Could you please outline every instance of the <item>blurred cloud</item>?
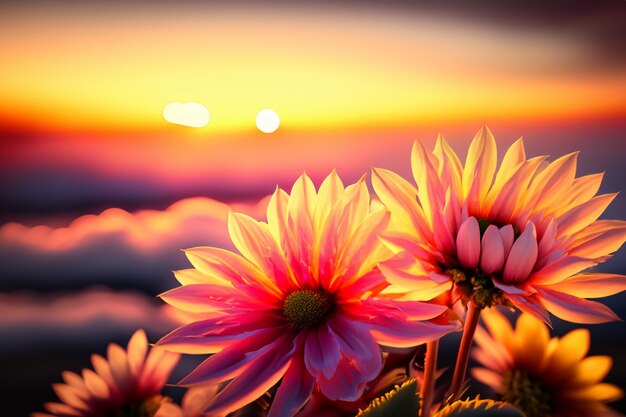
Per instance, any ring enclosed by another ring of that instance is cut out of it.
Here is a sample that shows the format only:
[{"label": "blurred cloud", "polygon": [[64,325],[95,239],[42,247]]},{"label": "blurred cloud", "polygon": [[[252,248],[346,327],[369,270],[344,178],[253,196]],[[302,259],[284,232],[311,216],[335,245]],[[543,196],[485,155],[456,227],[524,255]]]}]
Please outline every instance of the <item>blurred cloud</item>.
[{"label": "blurred cloud", "polygon": [[211,199],[199,197],[181,200],[162,211],[152,210],[143,210],[132,213],[119,209],[108,209],[97,215],[87,215],[79,217],[66,227],[55,228],[43,225],[31,227],[16,223],[8,223],[0,228],[0,268],[3,272],[0,284],[1,290],[27,288],[78,288],[100,283],[122,288],[139,288],[153,292],[170,287],[173,282],[170,271],[188,266],[181,249],[200,245],[232,248],[227,231],[226,220],[230,210],[243,212],[258,218],[263,217],[267,199],[254,203],[243,203],[227,205]]},{"label": "blurred cloud", "polygon": [[43,345],[47,348],[64,347],[104,346],[109,342],[131,333],[138,328],[142,328],[155,337],[159,337],[174,328],[177,322],[169,307],[159,300],[136,291],[117,292],[104,288],[90,288],[83,291],[67,293],[42,294],[31,292],[0,293],[0,351],[27,350],[41,350]]}]

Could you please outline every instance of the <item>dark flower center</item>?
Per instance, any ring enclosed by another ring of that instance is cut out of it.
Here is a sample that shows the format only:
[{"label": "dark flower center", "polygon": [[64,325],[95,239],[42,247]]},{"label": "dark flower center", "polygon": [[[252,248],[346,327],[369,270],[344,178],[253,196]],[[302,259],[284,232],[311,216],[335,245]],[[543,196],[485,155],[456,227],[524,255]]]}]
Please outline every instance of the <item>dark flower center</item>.
[{"label": "dark flower center", "polygon": [[503,296],[502,291],[494,286],[492,279],[489,276],[481,274],[477,271],[465,271],[461,269],[453,268],[449,268],[444,270],[447,275],[451,277],[461,296],[463,303],[467,303],[471,299],[480,309],[498,305],[508,305],[509,303]]},{"label": "dark flower center", "polygon": [[503,400],[516,406],[524,412],[527,417],[546,417],[552,415],[551,395],[549,391],[538,382],[533,380],[526,372],[519,370],[505,372],[503,384],[504,392],[502,396]]},{"label": "dark flower center", "polygon": [[109,413],[109,417],[153,417],[158,411],[162,404],[169,402],[171,398],[157,395],[147,399],[136,401],[123,407],[122,409],[113,411],[114,412]]},{"label": "dark flower center", "polygon": [[331,309],[332,305],[330,298],[324,293],[320,291],[306,290],[299,290],[291,293],[286,299],[284,303],[283,310],[284,315],[289,324],[296,328],[313,327],[322,323],[326,318]]}]

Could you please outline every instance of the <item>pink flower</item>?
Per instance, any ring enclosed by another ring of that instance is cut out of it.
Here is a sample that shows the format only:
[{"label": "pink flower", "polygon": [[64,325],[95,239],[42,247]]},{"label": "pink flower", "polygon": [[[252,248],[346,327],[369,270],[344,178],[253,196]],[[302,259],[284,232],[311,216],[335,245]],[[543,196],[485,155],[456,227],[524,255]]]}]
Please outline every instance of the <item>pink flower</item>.
[{"label": "pink flower", "polygon": [[95,354],[91,356],[94,370],[84,369],[81,376],[69,371],[62,372],[64,384],[54,384],[53,388],[62,403],[47,403],[43,406],[49,413],[33,413],[32,417],[100,417],[133,415],[152,416],[170,399],[159,395],[167,379],[178,362],[179,355],[157,347],[148,351],[148,342],[144,330],[137,330],[131,338],[126,351],[116,343],[108,345],[107,359]]},{"label": "pink flower", "polygon": [[548,322],[548,311],[565,320],[583,323],[599,323],[618,319],[605,305],[585,299],[612,295],[626,289],[626,279],[623,275],[580,272],[605,260],[622,245],[626,237],[626,221],[597,220],[616,194],[596,195],[603,175],[575,176],[577,152],[548,163],[545,156],[527,159],[521,138],[506,151],[498,171],[496,143],[491,133],[485,126],[476,136],[470,146],[464,167],[443,138],[438,138],[434,151],[430,155],[418,141],[412,149],[412,169],[417,188],[393,172],[381,169],[374,169],[373,186],[381,200],[392,214],[392,225],[384,239],[400,253],[380,265],[381,270],[399,293],[409,292],[412,299],[429,300],[439,296],[455,301],[472,301],[480,308],[497,304],[511,304]]},{"label": "pink flower", "polygon": [[507,319],[494,309],[488,309],[482,316],[489,331],[479,328],[476,334],[477,348],[473,350],[473,355],[483,367],[471,370],[475,378],[489,386],[505,401],[515,405],[525,412],[528,417],[543,416],[566,417],[614,417],[623,416],[606,406],[606,403],[620,399],[623,395],[622,390],[616,386],[602,382],[613,364],[609,356],[596,356],[586,357],[590,342],[588,329],[578,329],[570,332],[561,338],[550,338],[547,327],[540,321],[528,314],[522,314],[517,320],[515,329],[512,328]]},{"label": "pink flower", "polygon": [[233,379],[217,395],[207,411],[227,413],[253,401],[282,379],[269,413],[270,417],[294,415],[308,399],[316,386],[328,399],[356,400],[381,370],[381,353],[378,345],[405,347],[415,345],[437,338],[457,328],[457,323],[434,324],[427,321],[446,311],[446,307],[415,302],[404,302],[378,297],[387,284],[375,265],[388,254],[376,236],[386,227],[389,216],[384,209],[371,210],[369,193],[363,180],[345,188],[334,171],[325,179],[318,192],[305,174],[296,181],[290,195],[278,188],[272,197],[267,210],[268,223],[259,222],[243,214],[230,214],[228,223],[230,236],[241,255],[221,249],[204,247],[187,250],[186,254],[195,269],[176,271],[176,277],[183,285],[162,295],[164,301],[181,310],[205,314],[206,318],[183,326],[163,338],[159,344],[179,352],[214,354],[180,382],[184,385],[215,384]]}]

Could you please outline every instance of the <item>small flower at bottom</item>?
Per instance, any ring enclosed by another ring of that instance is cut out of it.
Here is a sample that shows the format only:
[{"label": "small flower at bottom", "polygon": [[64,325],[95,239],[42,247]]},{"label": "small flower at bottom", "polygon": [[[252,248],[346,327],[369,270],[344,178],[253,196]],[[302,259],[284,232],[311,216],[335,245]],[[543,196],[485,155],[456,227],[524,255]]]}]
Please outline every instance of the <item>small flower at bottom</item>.
[{"label": "small flower at bottom", "polygon": [[585,328],[572,331],[561,338],[550,338],[547,327],[535,317],[524,313],[518,319],[514,330],[506,318],[494,309],[488,309],[482,316],[488,330],[479,328],[475,336],[478,347],[473,352],[474,357],[484,367],[472,369],[473,376],[496,391],[502,400],[517,406],[529,417],[616,417],[622,415],[607,407],[606,403],[620,399],[623,395],[622,390],[613,385],[601,382],[611,368],[612,360],[607,356],[597,356],[585,357],[589,348],[589,332]]},{"label": "small flower at bottom", "polygon": [[217,391],[217,386],[201,386],[188,389],[183,397],[181,405],[170,402],[163,404],[154,417],[223,417],[219,415],[212,415],[204,414],[204,411],[213,400]]},{"label": "small flower at bottom", "polygon": [[267,209],[267,222],[259,222],[242,214],[230,214],[229,232],[235,246],[242,255],[215,248],[196,248],[185,251],[194,268],[176,272],[176,277],[183,285],[160,296],[169,304],[184,311],[204,314],[205,318],[188,324],[167,335],[158,343],[178,352],[213,354],[181,381],[182,385],[215,384],[231,380],[217,395],[206,411],[228,413],[256,399],[282,379],[269,411],[269,417],[294,415],[309,398],[315,386],[328,399],[353,401],[360,397],[369,382],[379,374],[382,366],[380,345],[401,347],[412,346],[438,338],[460,327],[456,321],[428,322],[448,310],[444,306],[385,298],[379,293],[389,285],[375,265],[389,255],[377,237],[387,224],[389,216],[384,210],[371,210],[369,193],[363,180],[345,188],[334,171],[324,181],[317,192],[310,179],[305,174],[296,181],[290,195],[278,188],[273,195]]},{"label": "small flower at bottom", "polygon": [[153,417],[163,405],[169,402],[169,398],[160,395],[163,387],[179,359],[179,354],[170,352],[158,347],[149,350],[147,338],[144,330],[138,330],[132,335],[126,350],[116,344],[109,344],[107,354],[107,358],[94,354],[92,358],[93,369],[84,369],[81,376],[69,371],[62,372],[64,384],[54,384],[53,388],[62,403],[45,403],[44,407],[48,413],[32,413],[33,417]]}]

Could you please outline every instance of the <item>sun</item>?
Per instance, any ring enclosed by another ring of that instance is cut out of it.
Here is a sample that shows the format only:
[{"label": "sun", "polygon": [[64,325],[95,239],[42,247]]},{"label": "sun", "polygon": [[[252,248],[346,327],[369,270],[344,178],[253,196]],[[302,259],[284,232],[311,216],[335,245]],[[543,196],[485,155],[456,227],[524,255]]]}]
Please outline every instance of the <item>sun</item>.
[{"label": "sun", "polygon": [[275,132],[278,128],[280,124],[280,119],[278,115],[275,111],[268,109],[264,109],[259,112],[256,117],[256,125],[259,130],[264,133],[271,133]]}]

